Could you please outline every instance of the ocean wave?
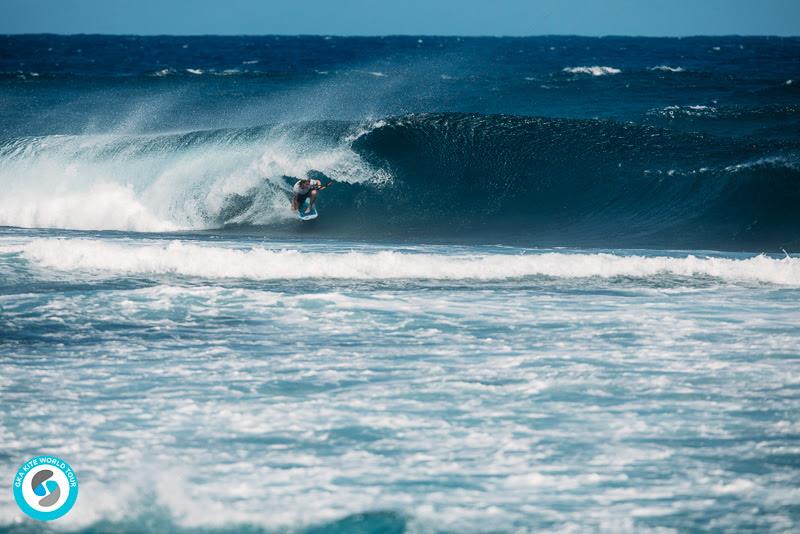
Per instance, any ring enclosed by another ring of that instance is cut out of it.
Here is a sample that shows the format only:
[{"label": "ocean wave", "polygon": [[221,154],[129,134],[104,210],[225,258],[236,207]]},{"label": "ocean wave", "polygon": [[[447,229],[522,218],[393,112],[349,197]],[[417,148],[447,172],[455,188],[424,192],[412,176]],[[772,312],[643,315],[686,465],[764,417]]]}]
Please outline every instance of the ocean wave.
[{"label": "ocean wave", "polygon": [[[738,248],[757,250],[798,245],[800,222],[795,205],[800,199],[796,161],[800,148],[793,145],[730,140],[611,121],[440,113],[385,118],[368,123],[321,122],[157,135],[55,136],[16,139],[0,145],[0,183],[7,194],[0,198],[0,225],[105,230],[162,231],[209,229],[233,225],[268,227],[282,233],[314,232],[320,235],[360,238],[415,237],[460,238],[471,235],[482,240],[548,245]],[[289,208],[291,179],[311,171],[341,183],[320,196],[321,224],[300,225]],[[611,235],[614,243],[597,243]],[[761,159],[770,165],[748,165]]]},{"label": "ocean wave", "polygon": [[618,74],[622,72],[621,69],[607,66],[580,66],[576,67],[567,67],[562,70],[564,72],[574,74],[588,74],[594,76],[598,76]]},{"label": "ocean wave", "polygon": [[[373,165],[386,168],[393,175],[395,187],[372,198],[377,206],[392,206],[386,215],[393,225],[426,225],[437,228],[443,224],[452,232],[495,229],[494,235],[548,237],[547,243],[591,243],[591,235],[640,238],[636,245],[651,246],[657,239],[672,246],[730,247],[732,243],[793,246],[797,241],[800,218],[791,204],[800,200],[797,170],[788,165],[754,168],[735,174],[727,170],[730,166],[765,157],[793,158],[799,148],[771,143],[762,145],[599,120],[576,120],[452,114],[412,115],[390,120],[354,141],[354,149]],[[445,216],[436,209],[443,200],[450,208]],[[655,169],[670,171],[668,180],[651,172]],[[457,194],[450,194],[451,184],[458,184]],[[698,239],[690,244],[680,240],[689,237]],[[394,195],[389,200],[379,196],[383,193]]]},{"label": "ocean wave", "polygon": [[70,271],[98,271],[116,274],[173,275],[207,278],[238,278],[258,280],[301,279],[314,272],[314,278],[366,280],[421,279],[450,280],[502,280],[538,276],[561,278],[612,278],[617,277],[650,278],[666,275],[690,278],[711,277],[730,282],[760,282],[800,287],[800,258],[776,259],[761,255],[743,259],[690,256],[681,257],[622,255],[603,253],[581,254],[550,252],[522,254],[484,254],[462,255],[384,251],[372,252],[319,253],[294,250],[277,250],[261,247],[238,249],[173,241],[166,244],[132,245],[85,239],[37,239],[19,247],[5,247],[4,252],[17,252],[33,264],[52,269]]}]

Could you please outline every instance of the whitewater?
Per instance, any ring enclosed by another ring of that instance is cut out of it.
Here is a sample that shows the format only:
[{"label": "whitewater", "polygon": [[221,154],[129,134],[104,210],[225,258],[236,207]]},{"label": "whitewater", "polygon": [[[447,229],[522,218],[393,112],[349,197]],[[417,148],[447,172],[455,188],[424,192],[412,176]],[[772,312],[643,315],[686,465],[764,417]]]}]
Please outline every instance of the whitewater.
[{"label": "whitewater", "polygon": [[[800,40],[791,38],[712,37],[679,39],[547,37],[518,38],[274,36],[176,37],[27,35],[0,37],[0,479],[10,484],[19,465],[34,455],[51,454],[68,461],[80,481],[80,495],[71,513],[47,526],[25,518],[8,491],[0,491],[0,532],[174,532],[333,533],[798,531],[800,472],[800,137],[797,132]],[[306,173],[333,186],[319,193],[319,219],[302,223],[290,209],[291,185]]]},{"label": "whitewater", "polygon": [[238,213],[238,220],[258,225],[292,218],[286,202],[291,183],[282,179],[287,176],[300,176],[309,171],[324,169],[330,178],[341,182],[364,181],[380,184],[390,179],[385,171],[371,169],[342,140],[313,138],[313,132],[293,132],[290,128],[263,127],[248,129],[192,132],[183,134],[145,135],[118,134],[21,138],[0,146],[0,178],[7,192],[0,201],[0,224],[10,226],[66,228],[88,230],[129,230],[144,232],[203,229],[236,222],[236,217],[220,220],[220,214],[232,197],[250,194],[257,197],[258,206],[251,206],[247,213]]},{"label": "whitewater", "polygon": [[487,253],[478,249],[469,254],[447,247],[418,247],[404,251],[355,247],[349,251],[306,252],[291,245],[265,247],[217,246],[172,240],[143,244],[140,239],[134,244],[109,240],[71,239],[36,239],[19,246],[0,245],[0,253],[17,254],[29,262],[59,271],[84,271],[113,274],[175,275],[210,278],[240,278],[258,280],[303,280],[313,273],[315,278],[355,280],[429,279],[434,280],[501,280],[537,276],[562,278],[629,277],[646,279],[672,275],[688,278],[709,277],[724,281],[761,282],[800,287],[800,260],[787,256],[779,260],[762,255],[743,258],[680,256],[563,252],[506,249],[501,253]]}]

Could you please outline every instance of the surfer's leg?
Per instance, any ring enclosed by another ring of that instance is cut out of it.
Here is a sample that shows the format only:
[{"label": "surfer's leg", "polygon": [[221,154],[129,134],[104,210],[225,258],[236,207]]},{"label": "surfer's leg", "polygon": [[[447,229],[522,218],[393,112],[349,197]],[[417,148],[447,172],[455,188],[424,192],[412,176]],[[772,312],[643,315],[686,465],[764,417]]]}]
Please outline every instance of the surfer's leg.
[{"label": "surfer's leg", "polygon": [[317,190],[313,190],[310,193],[309,209],[306,211],[309,212],[313,210],[317,195]]}]

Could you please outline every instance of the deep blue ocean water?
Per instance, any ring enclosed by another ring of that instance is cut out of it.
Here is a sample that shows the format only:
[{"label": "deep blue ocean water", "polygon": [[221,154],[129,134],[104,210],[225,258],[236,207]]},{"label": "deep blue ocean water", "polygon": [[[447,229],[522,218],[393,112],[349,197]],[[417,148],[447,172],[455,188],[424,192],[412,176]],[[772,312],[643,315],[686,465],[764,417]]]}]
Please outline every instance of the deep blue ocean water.
[{"label": "deep blue ocean water", "polygon": [[[172,37],[0,36],[0,483],[0,530],[14,532],[575,532],[798,531],[800,518],[800,38],[703,37],[682,39],[546,37],[524,38],[392,37]],[[10,487],[17,466],[39,452],[68,460],[80,479],[80,497],[69,515],[48,526],[27,520],[14,503]],[[300,223],[288,205],[294,177],[308,173],[337,183],[320,194],[318,220]]]}]

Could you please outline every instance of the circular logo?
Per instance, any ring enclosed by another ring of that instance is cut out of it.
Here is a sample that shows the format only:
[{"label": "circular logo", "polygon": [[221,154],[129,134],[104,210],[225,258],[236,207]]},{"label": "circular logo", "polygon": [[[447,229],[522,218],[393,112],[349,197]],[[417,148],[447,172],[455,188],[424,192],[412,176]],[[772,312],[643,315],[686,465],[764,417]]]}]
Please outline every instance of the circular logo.
[{"label": "circular logo", "polygon": [[62,459],[48,455],[40,455],[32,458],[23,464],[15,475],[13,485],[13,492],[16,501],[21,510],[34,519],[44,521],[50,521],[61,517],[68,513],[75,503],[78,495],[78,479],[71,467]]}]

